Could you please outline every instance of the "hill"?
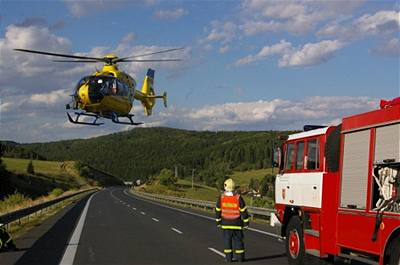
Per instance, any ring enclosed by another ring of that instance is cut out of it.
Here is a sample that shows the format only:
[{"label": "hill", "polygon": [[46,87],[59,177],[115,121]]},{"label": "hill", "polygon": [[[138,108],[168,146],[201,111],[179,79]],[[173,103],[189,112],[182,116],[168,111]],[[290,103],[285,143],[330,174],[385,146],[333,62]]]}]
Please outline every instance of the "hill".
[{"label": "hill", "polygon": [[[48,194],[53,190],[58,188],[64,191],[94,186],[124,185],[120,180],[104,172],[99,171],[91,167],[87,166],[71,161],[62,162],[33,160],[24,159],[8,158],[2,157],[1,162],[2,168],[0,173],[0,199],[10,194],[17,192],[29,197],[34,198]],[[32,168],[31,172],[27,172],[28,166],[32,161]]]},{"label": "hill", "polygon": [[290,132],[261,131],[257,132],[206,132],[191,131],[167,128],[136,128],[128,131],[89,139],[59,141],[55,142],[16,145],[26,151],[49,160],[64,161],[75,160],[107,172],[122,179],[131,181],[138,179],[145,180],[159,173],[163,168],[176,169],[179,176],[190,176],[194,167],[196,179],[213,186],[217,178],[229,174],[234,170],[243,171],[247,170],[267,168],[271,167],[273,145],[277,145],[279,141],[279,136],[286,135]]}]

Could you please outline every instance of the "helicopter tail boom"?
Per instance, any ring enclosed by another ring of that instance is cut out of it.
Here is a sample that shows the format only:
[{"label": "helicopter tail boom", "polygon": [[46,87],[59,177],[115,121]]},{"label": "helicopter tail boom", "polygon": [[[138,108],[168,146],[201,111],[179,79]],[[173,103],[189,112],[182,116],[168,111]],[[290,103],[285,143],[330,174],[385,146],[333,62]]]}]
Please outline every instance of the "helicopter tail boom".
[{"label": "helicopter tail boom", "polygon": [[159,98],[163,99],[164,105],[166,108],[167,106],[167,93],[166,95],[165,91],[163,95],[156,95],[154,89],[153,85],[154,81],[154,75],[155,71],[154,70],[149,68],[143,82],[143,85],[141,91],[137,91],[135,94],[135,98],[140,100],[142,103],[146,115],[149,116],[152,114],[152,108],[153,108],[155,104],[155,100]]}]

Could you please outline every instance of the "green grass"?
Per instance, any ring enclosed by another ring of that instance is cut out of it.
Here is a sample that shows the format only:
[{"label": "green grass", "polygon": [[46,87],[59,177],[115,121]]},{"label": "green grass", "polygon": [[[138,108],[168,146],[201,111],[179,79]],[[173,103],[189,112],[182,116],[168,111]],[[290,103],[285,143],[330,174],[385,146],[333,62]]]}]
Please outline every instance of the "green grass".
[{"label": "green grass", "polygon": [[[179,179],[177,183],[174,188],[167,187],[162,185],[157,182],[146,186],[143,191],[152,193],[172,196],[181,197],[192,199],[210,201],[216,201],[220,193],[216,188],[204,185],[203,183],[194,183],[194,186],[192,190],[192,184],[190,178],[183,179]],[[258,170],[254,170],[241,172],[237,171],[233,172],[230,176],[235,182],[237,186],[244,187],[248,186],[251,178],[258,180],[262,180],[266,175],[272,173],[272,169],[262,169]],[[254,198],[253,201],[250,196],[246,195],[243,197],[247,205],[262,206],[269,208],[273,207],[273,199],[269,198],[259,199]]]},{"label": "green grass", "polygon": [[[50,177],[63,182],[72,180],[72,179],[80,185],[84,185],[85,181],[79,174],[75,168],[75,162],[71,161],[61,162],[54,161],[50,161],[32,160],[33,165],[35,174],[39,174],[45,177]],[[27,174],[27,166],[31,160],[27,159],[5,158],[1,158],[7,170],[15,173],[22,174]]]},{"label": "green grass", "polygon": [[[236,186],[245,187],[249,185],[251,177],[252,178],[256,180],[262,180],[265,176],[265,175],[273,173],[271,168],[268,169],[263,169],[246,171],[242,172],[236,171],[228,177],[231,177],[235,182]],[[276,175],[276,168],[274,172]]]}]

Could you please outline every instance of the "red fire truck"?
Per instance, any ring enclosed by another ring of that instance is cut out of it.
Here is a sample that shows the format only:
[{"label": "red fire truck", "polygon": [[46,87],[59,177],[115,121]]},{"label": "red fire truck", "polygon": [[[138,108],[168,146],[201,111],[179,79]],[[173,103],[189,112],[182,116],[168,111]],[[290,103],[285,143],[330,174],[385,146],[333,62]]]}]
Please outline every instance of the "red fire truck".
[{"label": "red fire truck", "polygon": [[276,214],[271,217],[271,225],[277,228],[279,235],[285,239],[288,259],[290,264],[304,264],[304,256],[308,254],[322,258],[334,259],[338,257],[360,261],[367,264],[392,265],[400,265],[400,97],[391,101],[381,101],[381,109],[344,118],[341,124],[337,126],[307,128],[302,132],[290,135],[282,147],[277,149],[275,162],[279,165],[280,171],[276,178],[275,191]]}]

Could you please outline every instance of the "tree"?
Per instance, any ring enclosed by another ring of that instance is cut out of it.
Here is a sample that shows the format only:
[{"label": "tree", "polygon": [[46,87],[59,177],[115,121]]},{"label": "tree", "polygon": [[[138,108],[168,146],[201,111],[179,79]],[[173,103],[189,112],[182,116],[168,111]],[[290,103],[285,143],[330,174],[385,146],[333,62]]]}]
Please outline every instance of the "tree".
[{"label": "tree", "polygon": [[165,169],[162,169],[158,177],[160,184],[167,186],[173,186],[177,182],[177,178],[176,178],[174,173],[172,170],[163,168]]},{"label": "tree", "polygon": [[27,170],[26,168],[27,173],[32,174],[36,173],[34,171],[34,167],[31,159],[27,166]]}]

